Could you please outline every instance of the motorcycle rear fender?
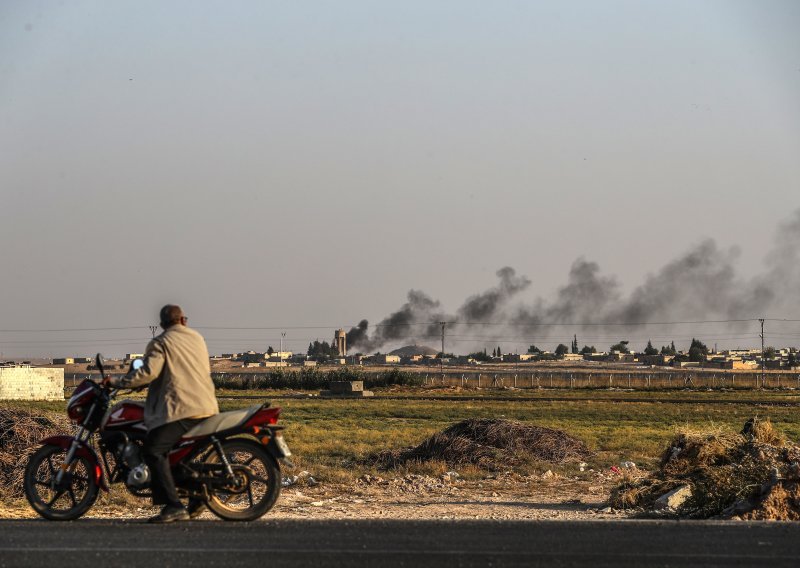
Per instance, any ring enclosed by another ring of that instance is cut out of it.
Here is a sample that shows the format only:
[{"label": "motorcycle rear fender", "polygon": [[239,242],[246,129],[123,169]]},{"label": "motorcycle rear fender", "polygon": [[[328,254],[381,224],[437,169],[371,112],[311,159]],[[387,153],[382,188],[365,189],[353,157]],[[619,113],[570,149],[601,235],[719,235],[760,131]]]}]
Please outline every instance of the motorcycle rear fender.
[{"label": "motorcycle rear fender", "polygon": [[[285,444],[278,445],[277,438],[282,438],[282,434],[273,431],[272,435],[266,445],[267,451],[278,461],[283,463],[288,467],[293,467],[293,464],[289,457],[292,453],[288,451],[288,446]],[[286,453],[284,450],[285,447]]]},{"label": "motorcycle rear fender", "polygon": [[[80,441],[76,454],[79,457],[83,457],[89,461],[94,470],[95,481],[101,489],[107,492],[109,491],[98,457],[94,450],[85,443]],[[71,446],[75,438],[67,435],[58,435],[45,438],[41,443],[42,446],[53,446],[62,448],[68,450]]]}]

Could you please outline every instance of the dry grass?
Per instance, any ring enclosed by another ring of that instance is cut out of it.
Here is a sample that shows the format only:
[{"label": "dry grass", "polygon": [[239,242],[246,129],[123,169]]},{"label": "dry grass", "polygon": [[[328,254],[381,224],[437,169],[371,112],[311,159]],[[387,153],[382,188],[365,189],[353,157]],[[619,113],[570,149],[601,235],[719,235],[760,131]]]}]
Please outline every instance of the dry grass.
[{"label": "dry grass", "polygon": [[396,468],[412,463],[440,462],[452,467],[470,464],[489,470],[505,470],[524,462],[539,461],[558,463],[586,459],[592,454],[584,443],[560,430],[529,425],[514,421],[494,419],[472,419],[462,421],[434,434],[417,446],[399,450],[395,449],[384,450],[370,459],[380,469]]},{"label": "dry grass", "polygon": [[658,497],[678,486],[689,485],[692,495],[677,511],[677,515],[701,518],[719,516],[728,517],[740,514],[751,515],[747,518],[791,519],[800,512],[796,482],[798,471],[797,463],[800,458],[800,447],[787,442],[784,436],[774,429],[769,420],[749,419],[739,434],[719,429],[679,432],[664,451],[659,468],[649,477],[626,480],[613,490],[610,501],[614,507],[642,507],[649,510]]},{"label": "dry grass", "polygon": [[29,455],[38,448],[38,442],[45,437],[66,432],[66,420],[60,420],[56,417],[21,409],[5,407],[0,409],[0,495],[5,499],[15,499],[23,496],[23,486],[24,468]]}]

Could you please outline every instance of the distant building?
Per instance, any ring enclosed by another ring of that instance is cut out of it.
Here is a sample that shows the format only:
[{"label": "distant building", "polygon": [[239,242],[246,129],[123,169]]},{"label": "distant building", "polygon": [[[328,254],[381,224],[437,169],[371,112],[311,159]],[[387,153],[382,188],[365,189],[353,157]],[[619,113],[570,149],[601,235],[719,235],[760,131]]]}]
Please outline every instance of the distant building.
[{"label": "distant building", "polygon": [[278,361],[285,361],[291,359],[293,355],[292,351],[274,351],[270,354],[266,354],[268,360],[273,362]]},{"label": "distant building", "polygon": [[521,362],[530,361],[536,358],[536,354],[530,353],[526,353],[522,354],[509,354],[503,355],[503,360],[509,362]]},{"label": "distant building", "polygon": [[562,356],[562,360],[568,362],[584,361],[584,357],[583,354],[577,353],[566,353]]},{"label": "distant building", "polygon": [[68,357],[66,358],[54,358],[51,362],[55,365],[71,365],[75,363],[75,362],[74,358]]},{"label": "distant building", "polygon": [[73,361],[77,364],[90,364],[94,362],[94,359],[90,357],[75,357]]},{"label": "distant building", "polygon": [[357,354],[355,355],[350,355],[345,358],[347,365],[362,365],[365,358],[363,355]]},{"label": "distant building", "polygon": [[335,333],[334,340],[334,344],[340,357],[345,357],[347,353],[346,338],[346,333],[344,329],[338,329]]},{"label": "distant building", "polygon": [[669,365],[672,360],[675,356],[660,354],[654,355],[639,355],[639,361],[643,364],[647,365],[651,365],[662,366]]},{"label": "distant building", "polygon": [[370,359],[370,363],[381,364],[400,364],[400,355],[381,354],[379,355],[373,355]]},{"label": "distant building", "polygon": [[140,359],[144,358],[144,354],[138,353],[129,353],[125,355],[124,361],[131,361],[135,359]]}]

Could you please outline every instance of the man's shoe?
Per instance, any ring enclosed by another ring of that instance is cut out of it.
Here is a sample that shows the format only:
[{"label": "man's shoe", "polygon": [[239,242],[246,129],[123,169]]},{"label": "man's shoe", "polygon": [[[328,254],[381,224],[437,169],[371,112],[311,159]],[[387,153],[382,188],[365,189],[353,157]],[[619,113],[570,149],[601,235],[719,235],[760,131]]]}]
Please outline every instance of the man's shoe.
[{"label": "man's shoe", "polygon": [[161,524],[179,521],[189,520],[190,518],[186,508],[182,506],[177,507],[166,505],[158,515],[153,517],[148,520],[149,523],[156,523]]},{"label": "man's shoe", "polygon": [[206,510],[206,506],[204,502],[200,500],[190,500],[187,509],[190,518],[195,519],[199,517]]}]

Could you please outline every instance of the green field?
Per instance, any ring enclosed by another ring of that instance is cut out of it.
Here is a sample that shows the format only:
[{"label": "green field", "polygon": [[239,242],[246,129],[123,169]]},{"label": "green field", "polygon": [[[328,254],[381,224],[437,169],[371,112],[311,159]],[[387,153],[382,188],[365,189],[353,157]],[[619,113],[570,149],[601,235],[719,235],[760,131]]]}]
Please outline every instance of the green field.
[{"label": "green field", "polygon": [[[592,466],[607,467],[622,460],[631,460],[643,467],[651,467],[677,429],[725,428],[738,431],[750,416],[769,419],[792,440],[800,439],[800,407],[764,406],[753,402],[798,401],[794,391],[700,392],[631,392],[588,390],[526,391],[465,391],[452,393],[445,389],[377,391],[374,399],[336,400],[302,397],[273,399],[273,405],[283,407],[281,421],[286,427],[285,437],[296,456],[297,465],[323,478],[355,477],[372,469],[362,459],[378,450],[414,445],[433,433],[465,418],[504,418],[561,429],[584,440],[596,453]],[[286,392],[222,391],[218,393],[223,411],[247,406],[279,396],[286,396]],[[702,399],[700,403],[620,402],[605,399],[644,398],[649,397],[674,400],[679,398]],[[64,403],[13,403],[18,406],[50,412],[63,412]],[[413,395],[447,396],[447,400],[427,400],[414,398],[382,399],[386,394],[409,397]],[[566,401],[536,400],[544,397],[569,397]],[[236,399],[227,397],[252,395],[259,399]],[[494,400],[498,393],[514,400]],[[479,397],[479,400],[464,400],[464,396]]]}]

